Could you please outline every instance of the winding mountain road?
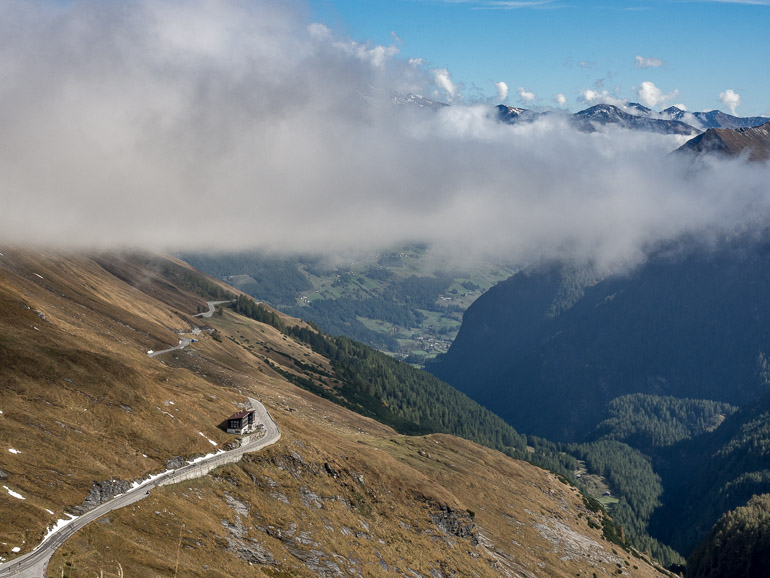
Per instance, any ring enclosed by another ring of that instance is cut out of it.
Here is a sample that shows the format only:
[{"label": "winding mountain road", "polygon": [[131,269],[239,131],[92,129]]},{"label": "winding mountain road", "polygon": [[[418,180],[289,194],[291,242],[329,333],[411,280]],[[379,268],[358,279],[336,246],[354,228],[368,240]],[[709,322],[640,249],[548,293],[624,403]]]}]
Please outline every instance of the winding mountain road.
[{"label": "winding mountain road", "polygon": [[163,350],[157,351],[148,351],[149,357],[154,357],[166,353],[177,350],[181,350],[192,342],[192,340],[188,338],[182,338],[177,346]]},{"label": "winding mountain road", "polygon": [[235,300],[225,300],[221,301],[208,301],[207,304],[210,309],[206,312],[200,313],[192,316],[194,317],[211,318],[216,309],[216,306],[227,303],[231,303]]},{"label": "winding mountain road", "polygon": [[[189,338],[182,338],[177,346],[158,351],[154,351],[152,350],[148,351],[148,356],[153,357],[174,351],[183,349],[190,344],[193,340]],[[217,307],[219,305],[233,302],[233,300],[224,300],[222,301],[207,301],[208,308],[209,308],[207,312],[199,313],[192,316],[194,317],[211,318]]]},{"label": "winding mountain road", "polygon": [[38,578],[45,575],[48,563],[55,552],[69,537],[89,523],[114,510],[134,503],[146,497],[153,488],[203,476],[213,469],[222,465],[238,461],[243,454],[260,450],[277,442],[281,436],[280,431],[265,407],[257,399],[249,398],[252,409],[256,411],[256,420],[265,425],[266,435],[254,440],[250,439],[239,448],[212,455],[174,470],[167,471],[91,510],[51,534],[31,552],[0,565],[0,577],[13,576]]}]

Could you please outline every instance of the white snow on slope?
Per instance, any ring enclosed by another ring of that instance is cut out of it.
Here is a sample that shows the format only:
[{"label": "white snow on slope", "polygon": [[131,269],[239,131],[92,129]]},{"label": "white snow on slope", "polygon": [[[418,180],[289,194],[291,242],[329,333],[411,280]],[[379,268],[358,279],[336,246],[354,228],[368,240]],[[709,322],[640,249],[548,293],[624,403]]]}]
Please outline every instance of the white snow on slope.
[{"label": "white snow on slope", "polygon": [[200,435],[209,441],[212,445],[216,446],[219,444],[206,436],[203,432],[199,432],[199,436]]},{"label": "white snow on slope", "polygon": [[46,541],[45,540],[52,534],[58,530],[70,524],[74,520],[78,517],[68,513],[64,513],[71,518],[67,520],[63,519],[57,520],[55,524],[48,530],[41,543]]},{"label": "white snow on slope", "polygon": [[20,494],[12,490],[6,486],[3,486],[4,489],[7,490],[8,494],[15,498],[22,500],[23,500],[27,499]]}]

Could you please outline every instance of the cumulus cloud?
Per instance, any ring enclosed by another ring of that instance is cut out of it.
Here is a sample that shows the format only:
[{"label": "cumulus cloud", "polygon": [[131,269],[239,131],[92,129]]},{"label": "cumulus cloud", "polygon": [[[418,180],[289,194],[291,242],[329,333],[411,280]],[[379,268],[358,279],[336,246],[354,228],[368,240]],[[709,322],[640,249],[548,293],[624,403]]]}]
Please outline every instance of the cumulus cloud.
[{"label": "cumulus cloud", "polygon": [[534,92],[528,91],[523,87],[519,87],[517,91],[520,101],[526,105],[530,104],[535,100],[536,96]]},{"label": "cumulus cloud", "polygon": [[664,65],[663,60],[656,58],[648,57],[644,57],[637,55],[635,58],[635,64],[636,68],[644,69],[651,68],[658,68]]},{"label": "cumulus cloud", "polygon": [[566,96],[562,93],[561,93],[554,95],[554,102],[555,102],[561,107],[565,107],[567,104],[567,100]]},{"label": "cumulus cloud", "polygon": [[[0,243],[73,247],[237,250],[251,247],[277,251],[343,251],[375,249],[406,241],[423,241],[459,257],[503,259],[521,264],[545,258],[571,258],[618,266],[641,260],[647,247],[684,233],[711,232],[738,225],[751,216],[764,223],[770,213],[766,191],[769,165],[714,161],[695,173],[668,153],[683,141],[677,137],[609,129],[586,135],[571,129],[562,115],[549,115],[537,122],[509,125],[495,121],[487,106],[452,106],[433,111],[414,106],[391,106],[390,90],[427,94],[439,83],[450,96],[459,90],[447,72],[426,70],[373,45],[342,38],[324,26],[310,26],[290,3],[254,0],[248,2],[151,0],[127,3],[8,0],[3,3],[0,34]],[[611,98],[611,94],[584,94],[584,98]]]},{"label": "cumulus cloud", "polygon": [[731,89],[727,89],[727,90],[719,94],[719,101],[724,105],[730,110],[731,114],[735,115],[737,108],[740,104],[741,99],[740,95]]},{"label": "cumulus cloud", "polygon": [[678,90],[675,90],[667,95],[653,83],[649,81],[646,81],[641,83],[640,87],[638,88],[637,95],[640,102],[644,105],[650,108],[656,108],[673,99],[678,96]]},{"label": "cumulus cloud", "polygon": [[605,104],[611,104],[617,106],[624,106],[627,102],[626,100],[615,96],[605,89],[605,90],[582,89],[580,92],[578,100],[588,105]]},{"label": "cumulus cloud", "polygon": [[495,85],[497,92],[497,99],[502,103],[506,101],[508,97],[509,92],[509,88],[506,82],[500,81],[495,83]]},{"label": "cumulus cloud", "polygon": [[432,70],[433,75],[436,86],[446,94],[450,101],[453,101],[458,94],[458,86],[452,81],[451,74],[446,68]]}]

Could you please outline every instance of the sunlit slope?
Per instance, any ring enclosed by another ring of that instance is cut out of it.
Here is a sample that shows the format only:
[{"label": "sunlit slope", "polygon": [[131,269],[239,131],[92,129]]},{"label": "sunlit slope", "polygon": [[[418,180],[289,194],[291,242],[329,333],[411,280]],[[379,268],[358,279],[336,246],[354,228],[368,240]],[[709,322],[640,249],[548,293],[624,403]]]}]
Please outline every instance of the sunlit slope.
[{"label": "sunlit slope", "polygon": [[[7,559],[36,545],[49,525],[83,502],[95,481],[130,480],[165,469],[174,457],[210,453],[232,439],[217,426],[250,395],[263,400],[283,432],[282,440],[274,447],[197,480],[159,489],[150,497],[81,530],[56,553],[48,575],[184,575],[217,576],[234,572],[275,575],[348,572],[371,575],[399,573],[556,576],[625,573],[644,576],[656,573],[647,563],[602,538],[602,516],[589,510],[576,490],[540,469],[452,436],[408,437],[292,385],[285,376],[328,376],[330,389],[339,381],[329,360],[271,327],[228,311],[206,320],[189,316],[223,288],[204,277],[185,276],[189,269],[168,259],[146,256],[69,256],[0,250],[0,357],[3,369],[0,384],[0,467],[4,489],[0,501],[0,556]],[[189,347],[151,359],[146,352],[176,345],[182,332],[196,325],[204,328]]]}]

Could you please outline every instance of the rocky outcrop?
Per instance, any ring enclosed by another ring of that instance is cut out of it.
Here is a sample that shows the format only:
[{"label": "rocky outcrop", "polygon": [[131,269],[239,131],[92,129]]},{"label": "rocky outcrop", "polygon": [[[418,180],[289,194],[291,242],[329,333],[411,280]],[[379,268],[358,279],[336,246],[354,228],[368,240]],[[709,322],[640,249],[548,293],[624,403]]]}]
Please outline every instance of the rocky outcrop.
[{"label": "rocky outcrop", "polygon": [[226,493],[226,500],[228,505],[236,514],[234,523],[227,520],[221,521],[223,527],[228,530],[229,534],[227,538],[227,550],[243,560],[251,564],[270,565],[275,564],[275,559],[270,551],[263,545],[256,540],[248,536],[249,532],[248,522],[249,518],[250,505]]},{"label": "rocky outcrop", "polygon": [[478,542],[475,530],[475,525],[471,517],[470,513],[456,510],[445,504],[433,504],[433,508],[429,515],[431,520],[436,527],[446,534],[454,536],[463,539],[469,539],[475,546]]},{"label": "rocky outcrop", "polygon": [[186,465],[188,461],[184,457],[180,456],[176,456],[166,461],[166,470],[178,469]]},{"label": "rocky outcrop", "polygon": [[131,483],[124,480],[107,480],[99,482],[93,482],[90,492],[84,501],[81,505],[70,508],[72,512],[77,515],[81,515],[89,511],[103,503],[107,502],[116,496],[127,492],[131,487]]}]

